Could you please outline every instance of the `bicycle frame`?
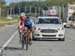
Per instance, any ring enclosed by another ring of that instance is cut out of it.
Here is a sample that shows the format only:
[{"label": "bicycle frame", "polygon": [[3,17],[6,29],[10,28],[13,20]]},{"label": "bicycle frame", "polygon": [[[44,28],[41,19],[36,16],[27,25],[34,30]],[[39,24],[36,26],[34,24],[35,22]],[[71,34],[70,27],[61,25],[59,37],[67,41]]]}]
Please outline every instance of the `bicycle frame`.
[{"label": "bicycle frame", "polygon": [[29,40],[29,30],[24,30],[22,33],[22,49],[24,49],[24,45],[26,42],[26,50],[28,50],[28,46]]}]

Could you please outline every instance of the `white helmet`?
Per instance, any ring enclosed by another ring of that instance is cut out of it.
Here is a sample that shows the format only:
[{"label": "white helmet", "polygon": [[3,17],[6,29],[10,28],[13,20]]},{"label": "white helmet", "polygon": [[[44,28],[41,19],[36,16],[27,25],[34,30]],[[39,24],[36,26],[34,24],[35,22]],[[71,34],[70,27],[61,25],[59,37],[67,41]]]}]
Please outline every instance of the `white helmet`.
[{"label": "white helmet", "polygon": [[23,11],[20,16],[25,16],[25,13]]}]

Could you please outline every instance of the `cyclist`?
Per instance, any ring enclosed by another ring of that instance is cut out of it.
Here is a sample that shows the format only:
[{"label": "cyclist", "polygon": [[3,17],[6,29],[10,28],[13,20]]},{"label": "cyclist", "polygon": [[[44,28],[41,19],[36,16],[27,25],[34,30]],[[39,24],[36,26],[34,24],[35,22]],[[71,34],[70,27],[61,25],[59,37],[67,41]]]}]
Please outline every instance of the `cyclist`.
[{"label": "cyclist", "polygon": [[31,44],[32,36],[32,30],[34,26],[34,22],[32,20],[30,16],[26,16],[26,19],[23,21],[22,22],[24,28],[22,29],[26,30],[30,30],[29,36],[29,40]]},{"label": "cyclist", "polygon": [[18,21],[18,23],[19,31],[22,32],[23,24],[22,26],[22,21],[26,18],[25,13],[21,13],[20,17]]},{"label": "cyclist", "polygon": [[18,21],[18,28],[20,41],[21,43],[21,35],[22,29],[23,27],[22,22],[26,17],[24,12],[23,11],[20,15],[20,17]]},{"label": "cyclist", "polygon": [[[19,20],[18,25],[19,26],[19,31],[22,32],[24,29],[27,30],[27,29],[30,30],[30,33],[29,36],[31,37],[29,39],[31,44],[31,40],[32,40],[32,29],[34,25],[34,23],[32,20],[29,16],[25,16],[25,13],[21,13],[21,16]],[[27,23],[27,22],[29,22]],[[28,24],[28,23],[30,23]]]}]

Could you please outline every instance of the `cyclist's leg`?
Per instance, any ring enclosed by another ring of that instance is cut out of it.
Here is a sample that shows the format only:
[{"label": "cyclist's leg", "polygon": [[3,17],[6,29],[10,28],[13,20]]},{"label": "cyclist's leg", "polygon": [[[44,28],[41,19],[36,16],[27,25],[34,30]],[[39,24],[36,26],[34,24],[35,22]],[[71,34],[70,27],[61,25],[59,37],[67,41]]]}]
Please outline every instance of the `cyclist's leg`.
[{"label": "cyclist's leg", "polygon": [[32,34],[31,27],[29,26],[25,26],[25,30],[29,31],[28,34],[29,43],[31,46],[32,42],[31,43],[32,40]]},{"label": "cyclist's leg", "polygon": [[29,38],[31,42],[32,40],[32,33],[31,30],[29,34],[31,34],[29,36],[31,37]]},{"label": "cyclist's leg", "polygon": [[19,27],[18,27],[19,39],[20,43],[21,41],[21,33]]},{"label": "cyclist's leg", "polygon": [[28,33],[28,37],[30,44],[32,40],[32,35],[31,26],[26,26],[28,31],[29,31]]},{"label": "cyclist's leg", "polygon": [[24,26],[24,30],[28,31],[26,30],[28,30],[27,26]]},{"label": "cyclist's leg", "polygon": [[32,45],[32,32],[30,30],[29,40],[29,44]]},{"label": "cyclist's leg", "polygon": [[28,27],[26,26],[24,26],[24,31],[28,31]]},{"label": "cyclist's leg", "polygon": [[22,36],[23,26],[21,25],[19,26],[19,30],[20,42],[22,40]]},{"label": "cyclist's leg", "polygon": [[32,28],[33,27],[29,26],[29,32],[30,30],[29,35],[29,40],[32,41]]},{"label": "cyclist's leg", "polygon": [[23,28],[22,24],[19,28],[19,31],[22,32]]}]

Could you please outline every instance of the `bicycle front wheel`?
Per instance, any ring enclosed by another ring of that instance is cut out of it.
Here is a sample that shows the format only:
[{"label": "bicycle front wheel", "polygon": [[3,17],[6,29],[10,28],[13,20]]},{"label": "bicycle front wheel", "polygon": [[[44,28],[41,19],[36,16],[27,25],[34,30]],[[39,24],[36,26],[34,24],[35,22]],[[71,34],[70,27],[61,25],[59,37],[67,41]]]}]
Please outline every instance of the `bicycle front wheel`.
[{"label": "bicycle front wheel", "polygon": [[24,40],[22,36],[22,49],[24,49]]},{"label": "bicycle front wheel", "polygon": [[28,37],[26,37],[26,50],[28,50]]}]

